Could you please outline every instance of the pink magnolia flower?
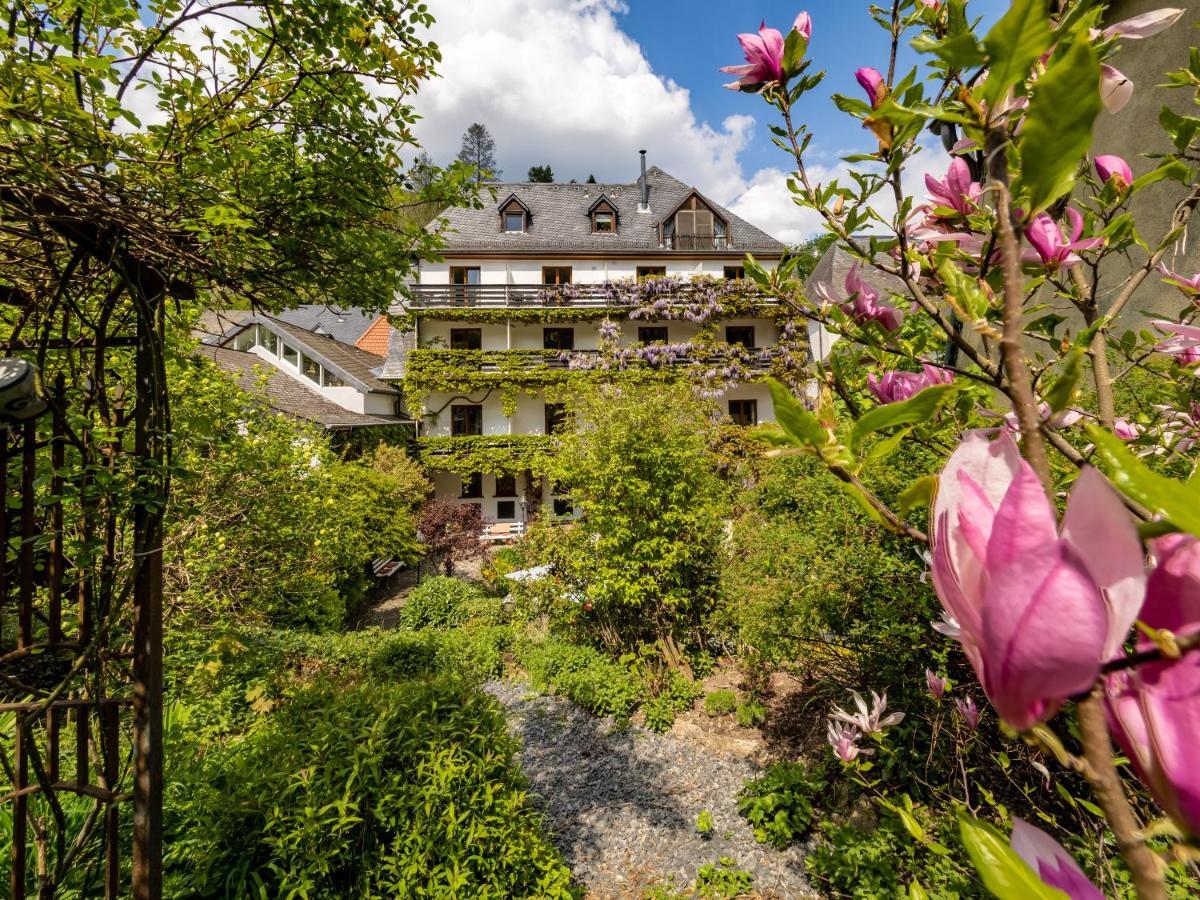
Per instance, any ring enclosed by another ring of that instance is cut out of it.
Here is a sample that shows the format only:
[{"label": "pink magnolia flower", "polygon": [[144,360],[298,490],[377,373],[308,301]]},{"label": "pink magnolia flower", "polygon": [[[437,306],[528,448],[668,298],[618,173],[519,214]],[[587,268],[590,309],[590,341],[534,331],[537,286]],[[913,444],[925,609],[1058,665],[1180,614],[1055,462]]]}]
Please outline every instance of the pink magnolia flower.
[{"label": "pink magnolia flower", "polygon": [[1121,157],[1114,155],[1100,155],[1095,158],[1094,163],[1099,177],[1106,184],[1111,182],[1118,192],[1124,192],[1133,183],[1133,175],[1129,164]]},{"label": "pink magnolia flower", "polygon": [[1065,211],[1071,226],[1070,236],[1047,213],[1038,213],[1026,228],[1026,237],[1032,248],[1023,252],[1022,257],[1025,262],[1039,264],[1053,271],[1061,267],[1073,265],[1081,261],[1076,251],[1091,250],[1103,245],[1104,239],[1100,237],[1081,239],[1084,227],[1083,216],[1071,206]]},{"label": "pink magnolia flower", "polygon": [[[737,35],[747,62],[743,65],[721,67],[721,72],[740,76],[737,81],[724,85],[729,89],[741,91],[758,91],[766,84],[782,81],[784,77],[783,64],[785,37],[776,29],[767,27],[764,20],[757,33],[746,33]],[[811,37],[812,25],[811,18],[807,12],[801,12],[794,21],[793,30],[797,31],[807,40]]]},{"label": "pink magnolia flower", "polygon": [[956,698],[954,702],[957,710],[970,730],[977,730],[980,717],[980,712],[974,700],[970,695],[965,698]]},{"label": "pink magnolia flower", "polygon": [[1021,458],[1013,437],[1005,431],[994,441],[981,431],[970,432],[943,467],[931,517],[932,577],[942,607],[960,624],[959,640],[988,697],[1003,719],[1021,731],[1050,718],[1067,698],[1092,686],[1103,662],[1117,654],[1141,606],[1145,581],[1141,543],[1122,503],[1100,473],[1087,466],[1076,480],[1059,534],[1055,511],[1032,468]]},{"label": "pink magnolia flower", "polygon": [[928,667],[925,671],[926,682],[932,696],[936,699],[940,700],[945,694],[947,687],[947,680],[939,676],[930,669]]},{"label": "pink magnolia flower", "polygon": [[1189,278],[1168,269],[1160,264],[1157,268],[1164,277],[1164,281],[1177,287],[1186,295],[1190,297],[1200,297],[1200,272]]},{"label": "pink magnolia flower", "polygon": [[866,93],[872,108],[877,108],[887,95],[888,89],[882,74],[876,69],[869,67],[864,67],[856,70],[855,77]]},{"label": "pink magnolia flower", "polygon": [[863,279],[857,262],[848,271],[845,280],[845,289],[849,297],[841,306],[842,310],[860,325],[865,325],[869,322],[876,321],[888,332],[897,330],[900,326],[902,318],[900,312],[893,307],[879,301],[879,292]]},{"label": "pink magnolia flower", "polygon": [[[1200,769],[1196,765],[1195,754],[1200,742],[1200,653],[1192,651],[1175,660],[1158,661],[1110,674],[1106,680],[1107,711],[1111,733],[1159,805],[1178,825],[1193,834],[1200,834]],[[1146,602],[1140,617],[1147,626],[1185,636],[1200,631],[1200,542],[1195,537],[1175,534],[1157,539],[1150,545],[1157,562],[1147,581]],[[1152,649],[1155,643],[1143,634],[1137,642],[1138,650]]]},{"label": "pink magnolia flower", "polygon": [[1044,883],[1065,893],[1070,900],[1105,900],[1103,893],[1089,880],[1072,857],[1057,841],[1040,829],[1018,817],[1014,817],[1010,841],[1011,848],[1037,875]]},{"label": "pink magnolia flower", "polygon": [[941,0],[920,0],[920,3],[927,8],[936,11],[940,9],[942,5]]},{"label": "pink magnolia flower", "polygon": [[[1162,8],[1123,20],[1110,26],[1098,34],[1105,40],[1116,38],[1140,39],[1152,36],[1173,25],[1184,13],[1184,9],[1170,8]],[[1097,35],[1093,30],[1092,37]]]},{"label": "pink magnolia flower", "polygon": [[1114,434],[1122,440],[1129,441],[1137,439],[1142,434],[1142,428],[1138,425],[1123,417],[1119,417],[1114,420],[1113,427]]},{"label": "pink magnolia flower", "polygon": [[886,693],[880,695],[872,691],[872,704],[870,709],[859,692],[853,690],[852,694],[857,710],[856,714],[850,714],[836,705],[829,717],[833,720],[839,720],[865,733],[872,734],[880,733],[887,728],[900,723],[905,717],[904,712],[896,712],[883,716],[887,706]]},{"label": "pink magnolia flower", "polygon": [[851,763],[860,755],[870,755],[874,751],[861,749],[856,742],[862,737],[857,730],[850,726],[829,720],[827,727],[828,740],[836,756],[844,763]]},{"label": "pink magnolia flower", "polygon": [[1200,360],[1200,326],[1188,325],[1162,320],[1157,320],[1150,323],[1172,336],[1156,345],[1155,349],[1166,354],[1175,356],[1178,362],[1184,366],[1191,366]]},{"label": "pink magnolia flower", "polygon": [[953,375],[948,370],[925,363],[921,373],[898,371],[887,372],[878,380],[873,373],[869,373],[867,380],[869,389],[881,403],[886,404],[907,400],[925,388],[938,384],[947,384],[953,382]]},{"label": "pink magnolia flower", "polygon": [[1104,105],[1110,113],[1117,113],[1126,106],[1132,96],[1134,85],[1124,74],[1109,64],[1103,63],[1101,67],[1101,98]]},{"label": "pink magnolia flower", "polygon": [[925,184],[935,202],[935,207],[947,208],[962,216],[967,216],[977,209],[982,190],[980,184],[971,179],[969,167],[961,157],[955,157],[952,161],[945,177],[939,180],[928,174],[925,175]]}]

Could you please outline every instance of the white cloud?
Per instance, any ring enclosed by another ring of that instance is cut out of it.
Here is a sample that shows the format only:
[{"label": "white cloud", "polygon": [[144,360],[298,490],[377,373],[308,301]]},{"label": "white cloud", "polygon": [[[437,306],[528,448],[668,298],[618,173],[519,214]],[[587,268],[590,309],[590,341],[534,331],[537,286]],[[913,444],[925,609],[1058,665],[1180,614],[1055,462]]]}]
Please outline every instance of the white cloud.
[{"label": "white cloud", "polygon": [[696,119],[687,90],[653,70],[638,44],[621,30],[619,16],[625,6],[615,0],[442,0],[432,7],[437,20],[432,33],[444,53],[438,78],[424,85],[415,105],[423,118],[415,130],[432,158],[444,164],[457,154],[462,133],[473,122],[483,122],[496,140],[498,161],[505,178],[522,181],[529,166],[549,162],[559,179],[595,177],[602,181],[632,181],[638,170],[637,150],[647,148],[649,161],[692,183],[722,202],[739,194],[746,184],[736,156],[748,143],[755,120],[749,115],[730,116],[716,127]]},{"label": "white cloud", "polygon": [[[729,204],[731,210],[786,243],[798,243],[823,231],[822,218],[814,210],[796,205],[786,183],[789,173],[777,168],[766,168],[758,171],[750,180],[746,189]],[[906,195],[925,197],[924,177],[927,173],[940,176],[948,166],[948,159],[940,149],[929,144],[912,160],[904,172],[901,183]],[[851,166],[839,160],[834,165],[808,164],[808,175],[812,185],[827,184],[835,178],[844,185],[855,187],[849,176]],[[879,214],[890,220],[895,210],[895,204],[890,191],[885,190],[876,196],[873,206]]]}]

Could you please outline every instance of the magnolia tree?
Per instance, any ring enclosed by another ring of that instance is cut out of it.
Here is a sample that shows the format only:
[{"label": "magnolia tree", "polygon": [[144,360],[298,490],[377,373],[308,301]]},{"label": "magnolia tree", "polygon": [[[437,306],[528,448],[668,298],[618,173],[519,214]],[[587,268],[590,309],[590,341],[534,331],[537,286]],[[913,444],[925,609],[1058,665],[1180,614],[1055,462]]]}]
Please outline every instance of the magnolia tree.
[{"label": "magnolia tree", "polygon": [[[1200,840],[1200,539],[1200,488],[1187,480],[1195,469],[1196,365],[1200,360],[1200,277],[1168,268],[1200,197],[1198,119],[1165,110],[1160,119],[1174,149],[1138,178],[1118,156],[1088,156],[1097,117],[1118,115],[1135,88],[1107,59],[1122,41],[1150,38],[1179,21],[1184,10],[1161,9],[1106,26],[1102,7],[1087,2],[1018,0],[985,35],[976,31],[963,0],[898,0],[871,13],[891,37],[888,57],[855,73],[862,97],[834,96],[840,110],[863,121],[878,149],[849,159],[853,178],[817,184],[807,168],[811,132],[800,120],[806,97],[822,80],[806,59],[814,22],[802,12],[786,35],[767,26],[739,37],[747,62],[723,70],[739,77],[729,88],[761,96],[783,119],[772,131],[795,167],[788,184],[796,204],[816,211],[842,248],[857,260],[844,281],[805,293],[788,261],[768,273],[748,258],[746,271],[770,292],[841,338],[829,360],[815,360],[816,400],[802,404],[780,385],[772,385],[783,442],[819,455],[881,523],[924,544],[945,617],[934,627],[959,643],[989,702],[1004,724],[1088,779],[1141,897],[1164,897],[1164,855],[1147,843],[1146,834],[1167,835],[1170,856],[1194,860]],[[1018,820],[1008,841],[984,823],[962,818],[963,839],[986,886],[1003,897],[1102,896],[1062,847],[1034,826]],[[861,483],[861,468],[915,438],[947,450],[940,476],[918,480],[891,509]],[[833,711],[830,742],[846,765],[859,765],[860,741],[898,721],[883,698],[856,699],[857,712]],[[1117,323],[1141,285],[1157,277],[1178,289],[1184,310],[1177,319],[1123,332]],[[1178,203],[1165,233],[1144,232],[1129,210],[1133,197],[1158,182],[1178,182]],[[950,152],[944,177],[925,177],[926,196],[907,195],[905,173],[923,155],[928,131]],[[1139,822],[1114,759],[1113,740],[1165,815],[1160,823]],[[1144,383],[1152,401],[1121,417],[1115,384]],[[1200,90],[1200,54],[1193,50],[1189,69],[1166,75],[1169,87]],[[900,71],[897,56],[905,43],[924,56],[923,70]],[[982,712],[969,696],[957,698],[959,713],[972,728]],[[945,679],[929,670],[928,688],[938,698],[947,692]],[[919,504],[930,508],[926,532],[909,515]]]}]

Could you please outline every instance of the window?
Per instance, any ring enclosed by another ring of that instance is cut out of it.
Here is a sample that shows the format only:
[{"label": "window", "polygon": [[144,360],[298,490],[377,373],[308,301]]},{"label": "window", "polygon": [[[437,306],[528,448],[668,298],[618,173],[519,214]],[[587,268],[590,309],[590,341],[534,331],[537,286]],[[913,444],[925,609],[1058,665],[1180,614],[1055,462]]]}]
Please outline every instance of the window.
[{"label": "window", "polygon": [[638,331],[638,341],[643,344],[660,343],[666,343],[668,340],[668,326],[639,326]]},{"label": "window", "polygon": [[560,432],[566,423],[567,416],[566,412],[565,405],[560,403],[549,403],[545,405],[545,433],[549,435]]},{"label": "window", "polygon": [[728,400],[729,416],[735,425],[746,426],[754,426],[758,424],[757,407],[757,400],[750,399],[748,400]]},{"label": "window", "polygon": [[654,277],[665,277],[666,273],[666,266],[637,266],[636,273],[638,279]]},{"label": "window", "polygon": [[299,354],[296,349],[285,343],[282,348],[282,356],[284,360],[293,365],[299,367]]},{"label": "window", "polygon": [[273,355],[278,355],[279,338],[275,333],[263,325],[258,325],[257,330],[258,338],[257,343]]},{"label": "window", "polygon": [[569,351],[574,349],[574,329],[569,327],[546,327],[543,331],[543,348],[549,350]]},{"label": "window", "polygon": [[322,368],[322,385],[328,387],[346,387],[346,382],[327,369]]},{"label": "window", "polygon": [[564,267],[544,266],[542,269],[542,283],[545,285],[562,285],[571,283],[572,279],[572,267]]},{"label": "window", "polygon": [[517,493],[516,486],[516,477],[512,474],[504,474],[495,476],[495,484],[494,497],[515,497]]},{"label": "window", "polygon": [[597,233],[613,233],[615,230],[614,214],[610,212],[596,212],[593,216],[593,231]]},{"label": "window", "polygon": [[554,515],[562,517],[573,515],[573,502],[568,498],[560,497],[553,498],[552,505]]},{"label": "window", "polygon": [[452,436],[469,436],[482,434],[482,405],[453,405],[451,409],[451,430]]},{"label": "window", "polygon": [[321,366],[314,360],[305,355],[302,355],[300,365],[301,372],[306,377],[319,384],[320,382]]},{"label": "window", "polygon": [[504,232],[525,232],[525,214],[522,212],[505,212],[503,218]]},{"label": "window", "polygon": [[452,266],[450,269],[450,280],[452,285],[476,285],[480,284],[480,267],[468,267]]},{"label": "window", "polygon": [[450,333],[450,350],[473,350],[477,351],[481,349],[481,328],[451,328]]},{"label": "window", "polygon": [[744,266],[724,266],[724,278],[728,280],[744,280],[746,276]]},{"label": "window", "polygon": [[461,477],[461,491],[460,498],[467,499],[482,498],[482,477],[480,473],[475,473]]},{"label": "window", "polygon": [[516,519],[516,502],[513,500],[501,500],[496,503],[497,519],[510,521]]},{"label": "window", "polygon": [[740,345],[748,349],[753,349],[755,346],[754,326],[727,326],[725,330],[726,338],[725,336],[726,343],[733,345]]},{"label": "window", "polygon": [[256,339],[256,326],[249,327],[238,333],[234,340],[234,348],[241,351],[248,351],[255,345]]}]

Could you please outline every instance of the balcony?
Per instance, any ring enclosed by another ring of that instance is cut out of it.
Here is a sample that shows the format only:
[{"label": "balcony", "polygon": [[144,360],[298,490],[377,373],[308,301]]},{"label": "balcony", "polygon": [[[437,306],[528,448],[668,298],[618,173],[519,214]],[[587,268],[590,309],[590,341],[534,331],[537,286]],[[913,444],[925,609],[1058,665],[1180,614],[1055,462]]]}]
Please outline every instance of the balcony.
[{"label": "balcony", "polygon": [[775,307],[778,301],[762,293],[752,282],[723,280],[714,278],[696,280],[671,276],[649,278],[639,281],[631,279],[590,284],[568,284],[553,286],[526,284],[431,285],[412,285],[408,289],[412,297],[404,304],[411,311],[460,308],[486,310],[556,308],[592,310],[629,309],[664,299],[682,306],[711,300],[715,291],[720,300],[749,300],[767,307]]},{"label": "balcony", "polygon": [[731,245],[725,235],[713,235],[705,236],[697,235],[677,234],[665,236],[663,242],[666,249],[685,251],[725,251],[731,249]]}]

